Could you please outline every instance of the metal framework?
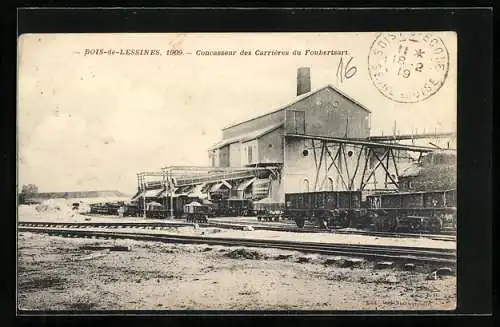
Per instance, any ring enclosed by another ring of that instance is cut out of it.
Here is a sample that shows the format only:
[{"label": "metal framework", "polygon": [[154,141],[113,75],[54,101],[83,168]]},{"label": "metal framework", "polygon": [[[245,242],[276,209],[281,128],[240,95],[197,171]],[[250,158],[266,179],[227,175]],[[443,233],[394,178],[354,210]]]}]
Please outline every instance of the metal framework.
[{"label": "metal framework", "polygon": [[382,136],[384,135],[378,136],[370,136],[366,138],[367,140],[374,141],[384,141],[405,140],[425,139],[436,138],[434,139],[441,138],[447,138],[456,137],[456,133],[450,132],[446,132],[440,133],[434,132],[436,133],[411,134],[406,134],[394,135]]},{"label": "metal framework", "polygon": [[[138,189],[138,193],[153,189],[162,189],[169,194],[167,197],[170,201],[170,215],[172,219],[174,215],[173,204],[174,191],[180,187],[197,185],[205,183],[216,183],[224,181],[241,180],[257,177],[259,173],[268,171],[274,179],[279,179],[281,166],[253,167],[214,167],[192,166],[168,166],[162,168],[161,171],[149,172],[142,172],[137,174]],[[143,199],[145,202],[145,195]]]},{"label": "metal framework", "polygon": [[[380,166],[384,172],[384,184],[386,189],[389,186],[394,186],[395,190],[399,188],[397,181],[399,177],[398,160],[399,162],[399,151],[406,151],[419,153],[418,162],[423,154],[436,151],[436,148],[395,143],[386,143],[373,141],[365,139],[355,139],[328,137],[300,134],[286,134],[285,138],[297,138],[310,141],[316,170],[313,187],[313,191],[322,190],[328,175],[332,171],[336,172],[343,186],[347,190],[364,190],[373,178],[375,180],[375,173]],[[353,171],[349,166],[347,158],[353,156],[354,154],[356,158],[356,162]],[[357,155],[347,149],[347,147],[357,149]],[[375,163],[370,168],[370,160],[375,160]],[[324,169],[324,177],[320,178],[322,169]],[[394,171],[390,171],[390,164],[392,164]],[[457,151],[448,149],[444,151]],[[365,154],[362,160],[363,153]]]}]

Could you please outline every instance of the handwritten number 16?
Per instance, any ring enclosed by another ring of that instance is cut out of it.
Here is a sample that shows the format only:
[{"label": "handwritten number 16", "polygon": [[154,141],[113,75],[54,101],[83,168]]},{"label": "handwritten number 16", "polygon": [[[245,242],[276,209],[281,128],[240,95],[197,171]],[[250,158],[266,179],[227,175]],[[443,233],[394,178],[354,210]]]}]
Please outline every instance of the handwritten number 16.
[{"label": "handwritten number 16", "polygon": [[342,82],[346,79],[352,78],[356,73],[357,71],[357,67],[355,66],[350,67],[350,64],[353,59],[353,57],[350,58],[345,66],[344,67],[344,62],[342,57],[341,56],[337,70],[337,78],[341,80],[339,81]]}]

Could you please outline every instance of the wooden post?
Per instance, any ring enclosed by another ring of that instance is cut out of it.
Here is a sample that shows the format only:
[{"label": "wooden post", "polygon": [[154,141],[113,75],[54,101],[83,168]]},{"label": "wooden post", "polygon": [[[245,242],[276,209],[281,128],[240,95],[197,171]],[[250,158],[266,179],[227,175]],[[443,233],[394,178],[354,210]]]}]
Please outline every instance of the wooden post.
[{"label": "wooden post", "polygon": [[359,151],[357,158],[357,160],[354,173],[352,178],[350,182],[350,189],[352,189],[359,166],[360,158],[362,151],[363,153],[364,147],[363,145],[362,145]]},{"label": "wooden post", "polygon": [[172,177],[171,170],[169,170],[167,176],[167,177],[169,184],[170,203],[170,218],[173,219],[174,219],[173,208],[173,192]]},{"label": "wooden post", "polygon": [[341,157],[342,144],[340,142],[338,149],[336,156],[336,157],[338,161],[338,167],[336,166],[337,169],[339,174],[340,175],[342,180],[344,179],[343,176],[343,167]]},{"label": "wooden post", "polygon": [[335,164],[336,159],[337,161],[337,157],[339,158],[339,162],[341,162],[340,159],[339,155],[340,153],[340,146],[334,158],[331,153],[327,147],[327,152],[332,160],[332,165],[336,168],[338,175],[339,175],[343,185],[346,187],[347,190],[348,186],[343,177],[343,175],[340,168]]},{"label": "wooden post", "polygon": [[[324,157],[325,161],[324,165],[325,169],[325,178],[324,178],[321,186],[320,187],[320,191],[323,187],[324,181],[325,181],[328,179],[328,175],[329,169],[327,163],[328,163],[327,160],[327,156],[325,155]],[[325,141],[325,153],[326,151],[327,145]]]},{"label": "wooden post", "polygon": [[[390,174],[388,170],[388,168],[386,168],[382,162],[384,159],[384,157],[382,157],[382,159],[379,158],[375,152],[374,154],[379,161],[379,162],[382,166],[384,169],[386,173],[386,178],[388,177],[396,187],[398,187],[397,183],[394,180]],[[386,153],[387,155],[389,152],[389,150],[387,150]]]},{"label": "wooden post", "polygon": [[372,169],[365,182],[366,185],[372,176],[374,176],[374,182],[376,187],[376,177],[374,174],[377,168],[382,164],[382,160],[384,160],[386,155],[387,155],[389,150],[386,150],[383,155],[381,159],[377,156],[375,151],[371,151],[374,155],[378,160],[378,161],[374,168]]},{"label": "wooden post", "polygon": [[[282,186],[283,193],[286,193],[286,187],[285,182],[286,184],[286,178],[281,178],[282,173],[283,175],[287,173],[287,154],[286,156],[287,150],[287,144],[286,129],[283,136],[283,165],[281,174],[279,175],[280,177],[280,183]],[[286,109],[285,111],[285,122],[286,120]],[[305,141],[304,139],[304,143],[305,145]]]},{"label": "wooden post", "polygon": [[389,170],[388,172],[389,166],[389,159],[391,158],[389,158],[392,151],[392,150],[391,148],[387,156],[386,161],[387,168],[385,178],[385,188],[387,188],[388,180]]},{"label": "wooden post", "polygon": [[314,158],[315,166],[317,169],[318,165],[317,160],[316,149],[314,139],[311,139],[312,146],[313,150]]},{"label": "wooden post", "polygon": [[315,192],[317,187],[317,183],[319,178],[319,175],[322,163],[324,152],[325,141],[324,143],[322,140],[321,144],[322,144],[321,148],[321,152],[319,160],[319,164],[316,165],[316,173],[314,185],[313,191]]},{"label": "wooden post", "polygon": [[364,178],[368,164],[368,163],[370,159],[371,148],[368,148],[368,153],[366,155],[365,162],[362,175],[361,176],[360,190],[363,190],[364,188]]},{"label": "wooden post", "polygon": [[[331,162],[328,166],[328,158],[325,154],[325,175],[321,184],[320,185],[320,189],[322,188],[325,182],[328,177],[328,173],[329,173],[333,165],[335,160],[331,154],[331,153],[327,145],[325,145],[325,150],[328,154],[331,159],[332,159],[332,164]],[[333,183],[333,180],[332,181]]]},{"label": "wooden post", "polygon": [[[350,184],[351,177],[350,179],[350,174],[347,161],[345,150],[345,145],[342,145],[342,154],[344,159],[346,172],[347,174],[347,179],[349,182]],[[348,190],[351,190],[350,185],[349,183],[347,191]]]},{"label": "wooden post", "polygon": [[146,219],[146,188],[145,173],[143,176],[143,191],[143,218]]},{"label": "wooden post", "polygon": [[399,179],[399,172],[397,167],[397,163],[395,157],[393,149],[391,149],[392,156],[394,167],[396,173],[396,177]]}]

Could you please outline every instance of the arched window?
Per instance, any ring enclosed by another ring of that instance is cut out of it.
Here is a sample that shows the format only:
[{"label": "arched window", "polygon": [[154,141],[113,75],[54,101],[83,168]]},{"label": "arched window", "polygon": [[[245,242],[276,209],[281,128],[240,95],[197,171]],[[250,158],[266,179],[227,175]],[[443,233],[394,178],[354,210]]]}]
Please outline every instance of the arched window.
[{"label": "arched window", "polygon": [[328,177],[328,187],[327,191],[333,191],[334,189],[334,182],[332,178],[330,177]]},{"label": "arched window", "polygon": [[303,181],[303,192],[309,192],[309,181],[306,177]]}]

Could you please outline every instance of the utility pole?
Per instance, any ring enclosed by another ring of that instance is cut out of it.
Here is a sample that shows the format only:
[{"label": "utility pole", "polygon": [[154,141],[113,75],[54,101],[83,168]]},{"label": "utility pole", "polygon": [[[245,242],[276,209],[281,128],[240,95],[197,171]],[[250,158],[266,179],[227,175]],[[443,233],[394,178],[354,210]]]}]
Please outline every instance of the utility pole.
[{"label": "utility pole", "polygon": [[174,218],[173,203],[173,188],[172,181],[171,170],[169,170],[169,172],[167,176],[169,184],[170,202],[170,217],[173,221]]},{"label": "utility pole", "polygon": [[[166,178],[165,171],[165,170],[162,169],[161,171],[162,175],[162,186],[164,190],[165,193],[162,194],[165,194],[167,190]],[[163,205],[166,209],[166,201],[167,201],[166,197],[164,197],[163,204]]]},{"label": "utility pole", "polygon": [[394,120],[393,133],[393,137],[395,140],[396,136],[396,120]]},{"label": "utility pole", "polygon": [[146,188],[145,175],[144,173],[142,177],[143,193],[143,219],[146,219]]}]

